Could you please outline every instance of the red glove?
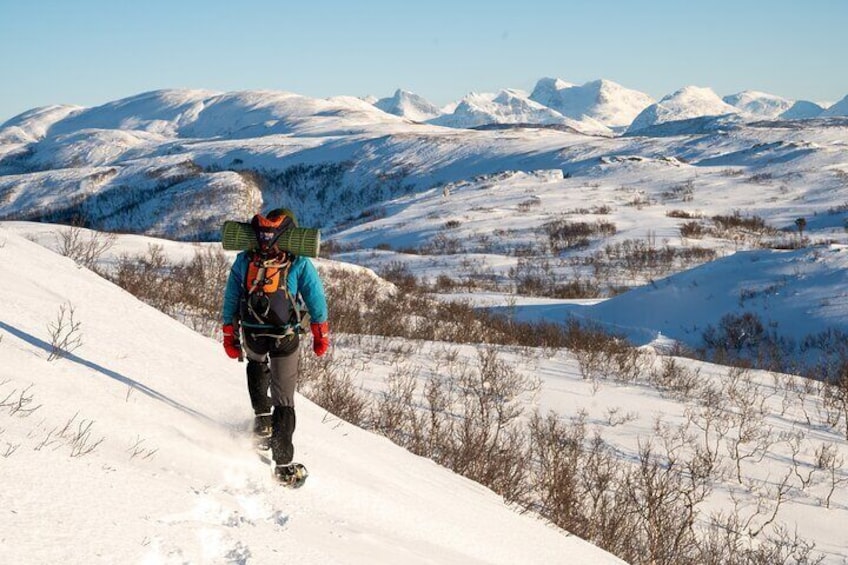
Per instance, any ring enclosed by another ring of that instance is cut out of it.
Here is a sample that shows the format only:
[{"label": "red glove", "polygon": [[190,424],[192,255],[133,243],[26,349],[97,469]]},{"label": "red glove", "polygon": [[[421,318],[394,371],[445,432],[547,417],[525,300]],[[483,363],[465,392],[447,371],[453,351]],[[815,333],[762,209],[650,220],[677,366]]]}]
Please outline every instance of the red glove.
[{"label": "red glove", "polygon": [[318,356],[322,356],[329,349],[329,329],[328,322],[325,321],[320,323],[314,322],[310,325],[313,336],[313,351]]},{"label": "red glove", "polygon": [[236,336],[233,324],[225,324],[223,327],[223,344],[225,351],[230,358],[235,359],[241,355],[241,348]]}]

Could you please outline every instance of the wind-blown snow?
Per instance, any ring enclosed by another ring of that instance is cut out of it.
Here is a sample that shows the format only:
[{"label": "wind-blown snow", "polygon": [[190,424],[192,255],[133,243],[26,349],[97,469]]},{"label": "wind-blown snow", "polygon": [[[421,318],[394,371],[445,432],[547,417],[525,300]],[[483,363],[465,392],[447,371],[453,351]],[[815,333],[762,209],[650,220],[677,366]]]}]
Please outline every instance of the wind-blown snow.
[{"label": "wind-blown snow", "polygon": [[[244,366],[226,358],[217,342],[198,335],[97,276],[7,230],[0,228],[0,360],[0,398],[33,400],[14,415],[6,403],[0,410],[3,481],[0,490],[0,550],[7,563],[346,563],[554,563],[566,558],[572,563],[619,563],[607,554],[532,517],[514,512],[490,491],[331,416],[299,397],[297,455],[312,471],[308,484],[297,492],[281,488],[251,450],[246,431],[252,416],[244,382]],[[72,308],[83,344],[65,358],[49,362],[50,329],[62,304]]]}]

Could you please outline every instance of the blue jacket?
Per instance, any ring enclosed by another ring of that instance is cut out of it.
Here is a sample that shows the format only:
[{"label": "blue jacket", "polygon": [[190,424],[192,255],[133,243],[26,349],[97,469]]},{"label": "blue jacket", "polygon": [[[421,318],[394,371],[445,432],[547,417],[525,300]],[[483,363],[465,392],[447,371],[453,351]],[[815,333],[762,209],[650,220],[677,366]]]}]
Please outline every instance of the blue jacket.
[{"label": "blue jacket", "polygon": [[[297,256],[291,266],[287,278],[287,288],[292,297],[299,293],[303,298],[312,322],[323,322],[328,320],[328,312],[325,294],[317,271],[309,258]],[[231,268],[225,291],[222,310],[222,320],[224,324],[232,324],[235,317],[239,311],[240,301],[245,291],[245,280],[250,259],[251,252],[245,251],[238,254]]]}]

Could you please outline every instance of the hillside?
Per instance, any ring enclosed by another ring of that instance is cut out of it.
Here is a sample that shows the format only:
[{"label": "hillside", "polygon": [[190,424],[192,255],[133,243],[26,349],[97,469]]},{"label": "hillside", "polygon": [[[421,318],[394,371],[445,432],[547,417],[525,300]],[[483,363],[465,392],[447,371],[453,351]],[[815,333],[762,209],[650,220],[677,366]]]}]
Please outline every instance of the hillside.
[{"label": "hillside", "polygon": [[[0,298],[5,306],[0,324],[0,399],[0,440],[4,446],[1,530],[4,560],[13,563],[213,562],[218,563],[264,563],[280,559],[302,563],[553,563],[566,554],[573,563],[618,563],[610,556],[531,517],[515,513],[489,491],[341,421],[301,398],[297,442],[300,457],[313,471],[306,488],[288,492],[272,482],[267,468],[252,455],[246,433],[250,417],[241,365],[226,359],[217,343],[191,331],[86,270],[6,230],[0,228]],[[47,361],[61,306],[66,306],[64,324],[78,323],[81,343],[63,358]]]}]

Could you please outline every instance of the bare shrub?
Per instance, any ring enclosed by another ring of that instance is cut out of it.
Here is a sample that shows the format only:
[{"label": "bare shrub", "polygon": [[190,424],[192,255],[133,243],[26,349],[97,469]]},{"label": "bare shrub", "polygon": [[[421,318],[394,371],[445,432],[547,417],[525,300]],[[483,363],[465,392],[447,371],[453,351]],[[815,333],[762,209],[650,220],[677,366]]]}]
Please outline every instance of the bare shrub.
[{"label": "bare shrub", "polygon": [[515,266],[509,269],[508,276],[514,283],[516,293],[528,296],[542,296],[556,298],[593,298],[601,296],[601,288],[593,281],[587,280],[577,275],[571,280],[562,280],[547,258],[531,257],[520,257]]},{"label": "bare shrub", "polygon": [[300,353],[301,373],[300,391],[309,399],[336,416],[348,422],[358,426],[365,426],[368,409],[368,402],[361,390],[354,385],[355,370],[352,365],[337,362],[333,362],[333,358],[330,354],[319,358],[305,351],[309,348],[301,348]]},{"label": "bare shrub", "polygon": [[399,364],[396,368],[387,378],[387,390],[382,393],[376,404],[372,409],[371,422],[372,428],[399,445],[409,447],[414,452],[421,453],[426,451],[423,447],[426,443],[423,439],[422,424],[416,404],[416,396],[417,384],[411,368],[405,364]]},{"label": "bare shrub", "polygon": [[699,221],[689,221],[680,225],[679,230],[682,237],[693,239],[701,239],[705,235],[706,231],[705,227]]},{"label": "bare shrub", "polygon": [[178,263],[169,263],[162,246],[150,244],[146,255],[132,257],[124,255],[119,260],[114,270],[108,276],[113,282],[152,306],[181,321],[193,329],[209,335],[217,328],[224,291],[230,267],[230,261],[221,249],[204,248],[197,250],[191,260]]},{"label": "bare shrub", "polygon": [[777,230],[767,225],[765,221],[762,217],[756,215],[748,216],[742,216],[740,212],[737,210],[730,215],[715,215],[711,218],[720,236],[731,237],[735,234],[764,235],[775,235]]},{"label": "bare shrub", "polygon": [[495,348],[486,348],[479,351],[477,366],[454,365],[452,371],[442,378],[434,378],[428,384],[426,393],[429,415],[425,432],[428,436],[426,443],[437,461],[463,475],[488,486],[509,500],[516,500],[523,491],[523,480],[526,471],[527,459],[524,453],[524,440],[519,419],[523,410],[523,397],[534,392],[538,385],[498,358]]},{"label": "bare shrub", "polygon": [[679,200],[683,202],[691,202],[694,198],[694,179],[688,179],[684,182],[673,186],[669,189],[661,194],[662,198],[666,200]]},{"label": "bare shrub", "polygon": [[412,272],[408,264],[400,261],[393,261],[381,269],[379,273],[382,278],[394,284],[402,291],[411,291],[417,288],[419,283],[416,277]]},{"label": "bare shrub", "polygon": [[640,443],[638,455],[638,464],[627,473],[625,481],[626,494],[630,499],[629,507],[639,513],[638,528],[631,542],[631,550],[641,554],[640,562],[672,565],[692,558],[695,552],[697,540],[693,527],[697,516],[697,507],[704,499],[708,491],[697,481],[693,483],[689,481],[686,469],[677,452],[657,454],[651,442]]},{"label": "bare shrub", "polygon": [[[0,402],[0,408],[4,408],[8,409],[10,415],[16,415],[20,417],[26,417],[30,415],[41,407],[41,405],[34,405],[33,393],[31,393],[32,384],[20,390],[14,389],[3,398]],[[5,382],[0,384],[6,384]]]},{"label": "bare shrub", "polygon": [[608,268],[616,268],[624,270],[631,278],[646,277],[653,278],[667,274],[677,269],[703,263],[715,259],[716,250],[697,247],[674,248],[666,244],[659,246],[655,240],[655,235],[650,233],[643,239],[628,239],[605,246],[603,251],[597,253],[595,258],[599,262],[605,263]]},{"label": "bare shrub", "polygon": [[568,339],[568,345],[577,359],[581,375],[585,379],[607,379],[625,382],[635,381],[645,368],[643,354],[629,343],[624,337],[611,334],[595,323],[586,323],[582,324],[572,318],[567,324]]},{"label": "bare shrub", "polygon": [[130,460],[138,457],[143,460],[151,459],[158,451],[158,448],[151,448],[144,445],[145,441],[146,440],[137,435],[135,441],[128,447],[127,451],[130,455]]},{"label": "bare shrub", "polygon": [[684,364],[672,358],[663,358],[659,369],[654,368],[648,374],[648,382],[661,391],[678,400],[689,400],[701,386],[702,380],[699,369],[691,370]]},{"label": "bare shrub", "polygon": [[848,475],[843,471],[844,457],[840,455],[835,445],[831,444],[822,444],[816,451],[816,468],[824,472],[828,478],[828,491],[823,501],[826,508],[830,508],[832,496],[836,489],[842,485],[848,483]]},{"label": "bare shrub", "polygon": [[48,324],[48,329],[50,340],[50,350],[47,361],[52,361],[67,356],[82,345],[81,322],[74,319],[75,307],[69,302],[59,306],[59,309],[56,320]]},{"label": "bare shrub", "polygon": [[77,420],[79,414],[77,413],[68,419],[62,428],[55,427],[48,432],[46,436],[33,450],[39,451],[50,446],[55,450],[63,445],[70,447],[70,456],[77,458],[93,453],[102,443],[106,439],[102,437],[96,439],[92,436],[94,421],[85,419]]},{"label": "bare shrub", "polygon": [[597,236],[610,236],[615,234],[617,230],[613,223],[599,220],[593,223],[583,222],[572,222],[565,219],[558,219],[545,223],[542,227],[543,232],[547,235],[551,249],[555,254],[565,250],[588,246],[590,238]]},{"label": "bare shrub", "polygon": [[666,212],[667,217],[683,219],[698,219],[702,217],[701,215],[678,209],[674,209]]},{"label": "bare shrub", "polygon": [[113,247],[116,241],[116,234],[83,229],[81,222],[76,221],[69,227],[60,229],[56,235],[59,254],[68,257],[81,266],[95,271],[97,262],[107,251]]},{"label": "bare shrub", "polygon": [[823,389],[823,396],[822,398],[824,406],[831,416],[828,420],[831,427],[835,427],[842,423],[842,432],[844,437],[848,440],[848,369],[832,383],[826,383]]}]

